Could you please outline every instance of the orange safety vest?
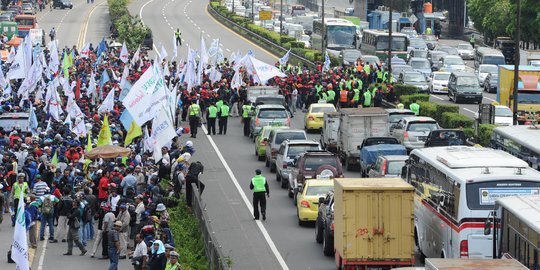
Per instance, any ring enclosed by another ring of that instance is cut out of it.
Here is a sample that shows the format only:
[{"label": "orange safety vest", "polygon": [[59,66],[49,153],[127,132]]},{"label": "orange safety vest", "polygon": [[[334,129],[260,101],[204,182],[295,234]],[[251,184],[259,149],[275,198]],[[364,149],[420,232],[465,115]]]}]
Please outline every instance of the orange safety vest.
[{"label": "orange safety vest", "polygon": [[363,66],[359,64],[356,65],[357,72],[362,72],[363,70]]},{"label": "orange safety vest", "polygon": [[348,91],[345,90],[341,90],[340,93],[340,102],[347,102],[348,98]]}]

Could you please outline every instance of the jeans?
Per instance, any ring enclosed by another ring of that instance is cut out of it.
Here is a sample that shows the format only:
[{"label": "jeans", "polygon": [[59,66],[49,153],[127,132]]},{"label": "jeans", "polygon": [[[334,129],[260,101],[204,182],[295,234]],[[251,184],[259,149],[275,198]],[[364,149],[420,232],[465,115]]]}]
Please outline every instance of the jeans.
[{"label": "jeans", "polygon": [[108,270],[117,270],[118,268],[118,263],[119,257],[116,248],[109,248],[108,251],[109,258],[110,262],[110,266],[109,266]]},{"label": "jeans", "polygon": [[79,239],[79,233],[78,229],[73,228],[69,228],[68,230],[67,237],[68,249],[68,253],[71,254],[72,252],[73,246],[73,242],[75,242],[75,243],[81,252],[85,252],[86,250],[82,244]]},{"label": "jeans", "polygon": [[89,241],[88,235],[86,230],[87,224],[86,222],[80,221],[80,228],[77,230],[79,230],[80,240],[83,244],[85,246],[86,246],[88,239]]},{"label": "jeans", "polygon": [[46,223],[48,223],[49,229],[49,240],[53,240],[54,238],[54,216],[52,215],[49,216],[43,215],[41,217],[40,235],[40,239],[44,239],[45,229]]}]

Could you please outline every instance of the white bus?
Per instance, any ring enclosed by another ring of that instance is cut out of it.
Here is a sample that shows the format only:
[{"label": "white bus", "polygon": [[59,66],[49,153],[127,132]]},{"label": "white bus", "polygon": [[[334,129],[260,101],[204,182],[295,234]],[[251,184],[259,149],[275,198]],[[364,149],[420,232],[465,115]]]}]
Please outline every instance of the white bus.
[{"label": "white bus", "polygon": [[[358,37],[356,33],[356,26],[351,22],[349,20],[337,18],[325,18],[324,23],[325,37],[326,43],[326,47],[328,51],[336,56],[338,56],[341,51],[345,49],[355,49],[357,46],[357,41]],[[313,21],[313,32],[312,39],[318,43],[318,47],[314,46],[316,48],[320,48],[320,43],[322,39],[323,33],[322,34],[323,29],[322,20],[318,19]]]},{"label": "white bus", "polygon": [[[387,59],[388,55],[389,44],[389,33],[385,31],[377,30],[367,29],[362,32],[362,40],[360,46],[360,48],[363,54],[372,55],[376,55],[379,59],[383,61]],[[404,59],[406,59],[408,55],[407,49],[408,45],[408,39],[406,35],[402,33],[392,33],[392,55]]]},{"label": "white bus", "polygon": [[540,145],[539,141],[540,135],[540,126],[526,125],[520,125],[516,126],[497,127],[493,131],[490,143],[492,148],[496,149],[500,149],[509,153],[527,162],[534,169],[540,170]]},{"label": "white bus", "polygon": [[493,209],[495,200],[502,197],[517,195],[540,195],[540,172],[529,167],[527,163],[503,151],[486,148],[480,148],[464,146],[452,146],[417,149],[412,151],[405,169],[405,178],[416,188],[415,205],[415,241],[421,253],[421,259],[426,257],[435,258],[466,258],[487,259],[492,258],[492,237],[484,234],[484,223]]},{"label": "white bus", "polygon": [[540,269],[540,196],[511,196],[509,197],[501,198],[496,201],[496,211],[494,223],[488,222],[486,224],[489,229],[485,232],[490,235],[495,234],[494,245],[496,248],[494,258],[503,258],[508,259],[512,258],[517,260],[529,269]]}]

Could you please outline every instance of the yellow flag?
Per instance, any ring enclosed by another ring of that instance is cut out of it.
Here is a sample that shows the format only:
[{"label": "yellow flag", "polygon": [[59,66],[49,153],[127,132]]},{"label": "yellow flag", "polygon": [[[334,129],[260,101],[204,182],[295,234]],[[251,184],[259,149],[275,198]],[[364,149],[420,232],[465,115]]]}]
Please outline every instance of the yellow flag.
[{"label": "yellow flag", "polygon": [[92,150],[92,144],[91,139],[90,132],[88,132],[87,139],[87,147],[86,145],[85,151],[88,152]]},{"label": "yellow flag", "polygon": [[57,151],[55,151],[55,153],[51,161],[52,164],[56,166],[58,166],[58,161],[59,163],[58,158]]},{"label": "yellow flag", "polygon": [[140,126],[133,120],[127,134],[125,141],[124,146],[128,146],[132,141],[135,138],[142,135],[142,130]]},{"label": "yellow flag", "polygon": [[97,146],[107,145],[111,145],[111,140],[112,136],[109,125],[107,115],[105,115],[104,118],[102,126],[100,132],[98,136],[98,141]]}]

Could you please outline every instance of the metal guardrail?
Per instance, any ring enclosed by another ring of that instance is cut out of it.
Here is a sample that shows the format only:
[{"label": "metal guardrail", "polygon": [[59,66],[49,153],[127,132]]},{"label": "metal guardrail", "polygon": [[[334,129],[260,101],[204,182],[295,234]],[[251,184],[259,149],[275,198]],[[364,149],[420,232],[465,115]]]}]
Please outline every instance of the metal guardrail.
[{"label": "metal guardrail", "polygon": [[[230,28],[234,31],[234,29],[228,26],[231,25],[249,34],[246,35],[240,34],[246,38],[254,42],[259,43],[264,46],[268,49],[272,51],[277,53],[276,48],[283,56],[289,49],[285,48],[269,39],[266,38],[240,25],[221,14],[216,10],[209,4],[207,7],[207,9],[212,16],[220,21],[220,22]],[[308,66],[314,67],[317,65],[313,62],[295,53],[293,53],[291,49],[290,55],[293,57],[298,59]]]},{"label": "metal guardrail", "polygon": [[227,265],[232,262],[231,260],[222,253],[221,246],[215,238],[214,232],[211,226],[212,221],[208,216],[206,209],[199,192],[198,186],[194,182],[192,185],[193,192],[192,201],[192,209],[194,214],[197,218],[199,220],[200,226],[204,240],[206,257],[208,258],[209,262],[210,269],[215,270],[227,270],[231,269],[232,265]]}]

